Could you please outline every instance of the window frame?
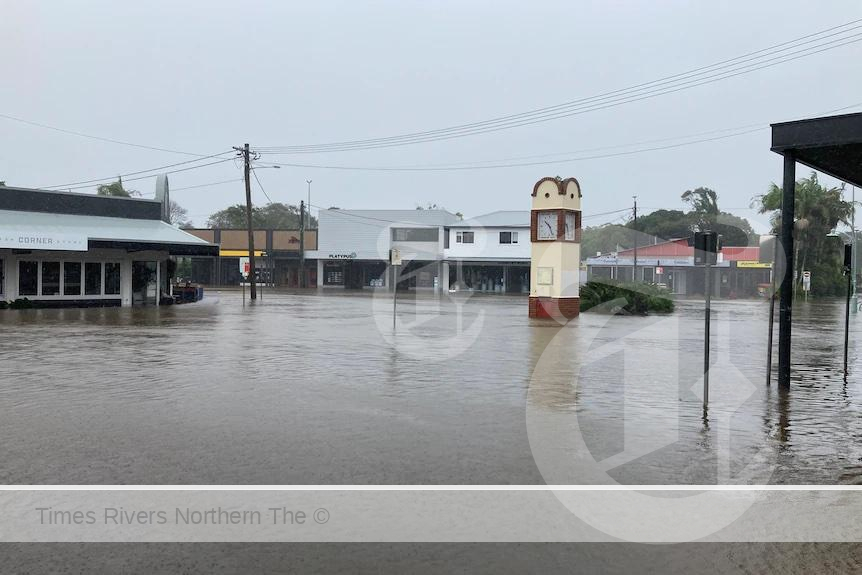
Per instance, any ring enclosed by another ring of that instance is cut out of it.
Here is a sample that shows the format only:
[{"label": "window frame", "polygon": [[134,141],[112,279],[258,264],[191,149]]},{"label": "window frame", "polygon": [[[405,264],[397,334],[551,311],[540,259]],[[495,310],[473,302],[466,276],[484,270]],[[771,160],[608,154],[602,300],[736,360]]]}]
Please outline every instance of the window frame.
[{"label": "window frame", "polygon": [[[123,298],[123,275],[124,261],[118,258],[99,259],[89,258],[64,258],[38,257],[34,258],[25,256],[18,259],[9,259],[18,267],[16,277],[17,284],[15,292],[17,298],[27,298],[33,300],[63,301],[90,300],[118,300]],[[60,262],[60,282],[59,293],[52,295],[45,294],[43,288],[43,263]],[[34,262],[37,267],[36,294],[27,294],[21,293],[21,278],[20,267],[23,262]],[[65,263],[77,263],[81,265],[80,293],[71,295],[65,295]],[[100,273],[99,294],[86,294],[86,268],[88,264],[98,264]],[[119,276],[119,293],[106,293],[106,268],[107,264],[114,264],[118,266]],[[1,263],[4,258],[0,258]]]},{"label": "window frame", "polygon": [[[499,244],[504,245],[516,245],[519,243],[518,232],[509,230],[500,230],[498,238]],[[508,234],[508,241],[504,241],[504,234]]]}]

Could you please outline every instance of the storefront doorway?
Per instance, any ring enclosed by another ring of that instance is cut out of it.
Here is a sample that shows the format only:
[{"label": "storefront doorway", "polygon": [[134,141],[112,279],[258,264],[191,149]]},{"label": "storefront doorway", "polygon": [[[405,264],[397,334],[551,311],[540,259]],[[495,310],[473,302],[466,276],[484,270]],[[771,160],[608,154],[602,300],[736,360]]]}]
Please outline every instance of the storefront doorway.
[{"label": "storefront doorway", "polygon": [[149,305],[157,305],[159,293],[158,284],[158,262],[154,261],[134,261],[132,264],[132,306]]}]

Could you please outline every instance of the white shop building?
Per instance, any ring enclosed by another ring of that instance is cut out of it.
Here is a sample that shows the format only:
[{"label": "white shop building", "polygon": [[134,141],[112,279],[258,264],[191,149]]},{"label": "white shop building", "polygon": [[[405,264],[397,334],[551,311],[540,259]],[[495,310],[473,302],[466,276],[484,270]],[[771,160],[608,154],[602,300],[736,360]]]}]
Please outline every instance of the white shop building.
[{"label": "white shop building", "polygon": [[169,290],[170,256],[218,256],[218,247],[167,224],[168,205],[167,180],[163,177],[157,190],[157,200],[110,197],[20,188],[0,187],[0,301],[28,300],[38,307],[155,305]]},{"label": "white shop building", "polygon": [[325,288],[378,288],[391,289],[393,283],[389,260],[390,249],[398,249],[403,262],[399,269],[399,289],[458,290],[527,293],[529,286],[530,244],[529,226],[530,216],[528,211],[500,211],[470,219],[463,219],[445,210],[354,210],[328,209],[319,212],[318,250],[306,251],[306,259],[317,260],[319,285]]}]

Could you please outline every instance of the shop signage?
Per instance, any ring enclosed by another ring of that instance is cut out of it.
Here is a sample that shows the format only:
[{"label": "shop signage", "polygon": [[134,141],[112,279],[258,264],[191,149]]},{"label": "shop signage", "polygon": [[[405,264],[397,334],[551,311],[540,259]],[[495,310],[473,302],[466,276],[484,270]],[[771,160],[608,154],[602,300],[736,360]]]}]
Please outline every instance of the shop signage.
[{"label": "shop signage", "polygon": [[0,231],[0,248],[15,249],[73,251],[88,251],[88,236],[48,232],[36,232]]},{"label": "shop signage", "polygon": [[356,259],[357,255],[355,251],[350,253],[338,253],[332,254],[332,253],[328,255],[328,259]]},{"label": "shop signage", "polygon": [[250,257],[239,257],[239,271],[243,277],[248,277],[250,270]]},{"label": "shop signage", "polygon": [[736,268],[762,268],[766,269],[771,268],[771,263],[766,262],[762,262],[755,260],[741,260],[736,262]]}]

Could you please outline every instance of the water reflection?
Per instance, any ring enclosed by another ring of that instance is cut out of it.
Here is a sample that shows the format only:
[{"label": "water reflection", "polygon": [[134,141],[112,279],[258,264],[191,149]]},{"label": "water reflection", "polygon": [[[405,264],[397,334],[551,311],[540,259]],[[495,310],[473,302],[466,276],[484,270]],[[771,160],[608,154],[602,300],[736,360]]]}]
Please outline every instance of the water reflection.
[{"label": "water reflection", "polygon": [[[585,314],[566,327],[528,320],[523,298],[478,297],[456,302],[419,297],[399,301],[400,337],[414,337],[406,353],[392,343],[391,320],[377,322],[371,296],[266,294],[265,299],[243,308],[241,294],[222,292],[194,305],[171,308],[0,311],[4,360],[0,364],[0,401],[3,405],[0,480],[5,483],[537,483],[547,480],[535,463],[528,435],[527,409],[567,417],[574,413],[588,451],[610,480],[626,483],[711,483],[720,479],[722,445],[729,445],[727,467],[731,476],[740,478],[753,459],[772,465],[772,483],[858,483],[862,474],[861,428],[858,350],[851,346],[851,376],[842,381],[842,302],[799,304],[794,310],[794,379],[790,394],[764,384],[767,305],[751,301],[715,302],[713,324],[726,327],[713,341],[710,409],[703,411],[699,394],[702,371],[702,305],[683,301],[671,317],[626,318]],[[571,455],[562,434],[544,439],[557,457]],[[457,338],[481,318],[479,337]],[[446,354],[416,354],[425,340],[431,352],[445,344]],[[852,322],[851,343],[862,331]]]}]

